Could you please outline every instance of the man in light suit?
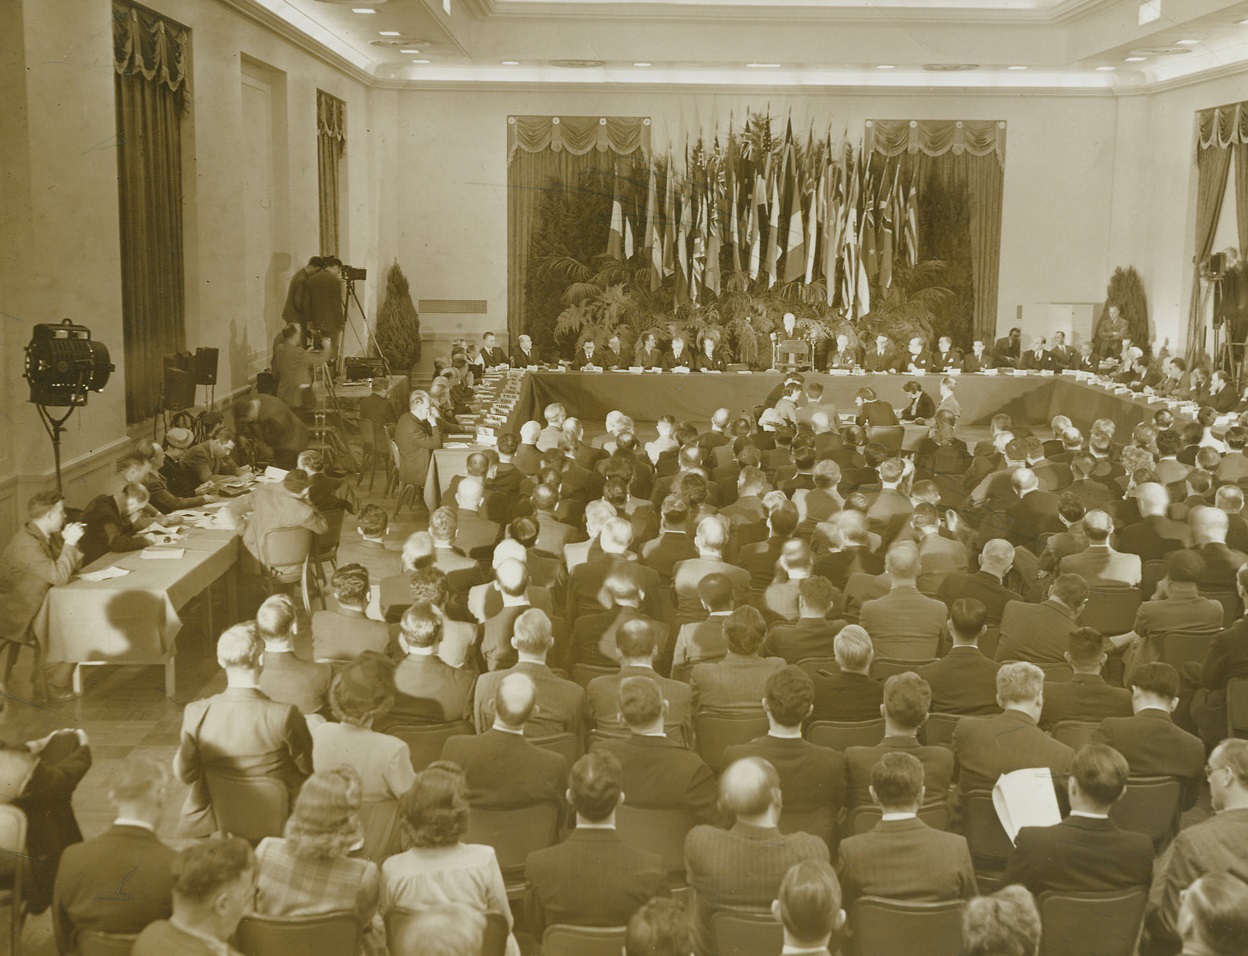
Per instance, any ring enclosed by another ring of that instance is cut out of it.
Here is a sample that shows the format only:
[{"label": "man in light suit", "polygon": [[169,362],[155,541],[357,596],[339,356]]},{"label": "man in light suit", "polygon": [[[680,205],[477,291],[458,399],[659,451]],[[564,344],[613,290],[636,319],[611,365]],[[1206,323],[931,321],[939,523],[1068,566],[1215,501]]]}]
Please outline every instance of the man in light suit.
[{"label": "man in light suit", "polygon": [[188,836],[206,836],[218,829],[205,776],[211,771],[248,776],[270,776],[285,784],[292,805],[304,780],[312,771],[312,740],[303,716],[294,706],[273,701],[258,688],[264,657],[264,646],[252,621],[228,628],[217,641],[217,663],[226,671],[227,689],[219,695],[189,703],[184,710],[179,747],[174,759],[174,770],[181,781],[191,785],[182,810],[182,831]]},{"label": "man in light suit", "polygon": [[694,664],[690,678],[695,713],[702,710],[757,712],[761,706],[768,678],[786,665],[782,658],[760,658],[759,653],[765,634],[765,624],[759,610],[747,605],[736,609],[726,619],[723,626],[728,650],[722,661]]},{"label": "man in light suit", "polygon": [[1092,628],[1078,627],[1069,634],[1066,658],[1073,672],[1069,681],[1045,681],[1044,704],[1039,726],[1046,730],[1063,721],[1097,722],[1106,717],[1125,717],[1131,715],[1131,696],[1128,690],[1108,685],[1100,673],[1107,657],[1105,640],[1102,633]]},{"label": "man in light suit", "polygon": [[547,424],[541,431],[536,444],[537,449],[543,452],[553,449],[557,449],[564,434],[563,425],[568,416],[565,407],[560,403],[550,403],[545,408],[543,414]]},{"label": "man in light suit", "polygon": [[327,695],[332,674],[329,665],[302,660],[295,654],[293,643],[296,614],[293,602],[287,594],[276,594],[266,599],[256,613],[256,631],[264,643],[264,666],[260,680],[260,689],[274,701],[295,705],[304,716],[326,710]]},{"label": "man in light suit", "polygon": [[943,658],[919,668],[916,673],[928,683],[931,693],[931,711],[938,713],[965,715],[991,715],[999,713],[996,697],[996,676],[1000,665],[983,654],[978,647],[979,640],[986,630],[986,609],[981,601],[970,598],[960,598],[950,603],[948,629],[953,645]]},{"label": "man in light suit", "polygon": [[1047,664],[1064,662],[1070,632],[1077,627],[1078,619],[1087,603],[1088,589],[1086,582],[1077,574],[1063,574],[1055,578],[1049,589],[1047,600],[1038,605],[1018,601],[1007,604],[1002,620],[1000,638],[995,656],[998,661],[1022,660]]},{"label": "man in light suit", "polygon": [[568,765],[565,756],[537,746],[525,738],[525,728],[532,718],[538,702],[538,688],[527,673],[510,673],[492,687],[491,720],[480,734],[451,736],[443,746],[442,759],[457,763],[464,771],[469,806],[487,809],[518,809],[541,803],[551,804],[563,814]]},{"label": "man in light suit", "polygon": [[1059,565],[1061,573],[1073,573],[1081,575],[1090,586],[1119,586],[1136,587],[1141,581],[1142,563],[1139,555],[1117,552],[1109,545],[1109,539],[1114,527],[1111,517],[1104,511],[1094,510],[1088,512],[1083,519],[1083,529],[1089,545],[1085,551],[1063,557]]},{"label": "man in light suit", "polygon": [[307,474],[299,469],[293,469],[278,483],[262,485],[227,505],[224,510],[237,528],[242,529],[242,542],[252,560],[244,564],[249,573],[263,573],[264,567],[261,546],[266,531],[279,528],[298,527],[306,528],[316,534],[323,534],[328,528],[326,520],[305,498],[310,483]]},{"label": "man in light suit", "polygon": [[111,774],[108,796],[115,810],[115,823],[98,837],[66,847],[60,859],[53,897],[53,923],[58,953],[78,952],[77,936],[84,931],[136,934],[152,921],[167,918],[172,910],[172,865],[177,853],[155,835],[162,818],[170,780],[164,765],[143,754],[132,751]]},{"label": "man in light suit", "polygon": [[1001,880],[1002,884],[1022,883],[1035,895],[1049,891],[1061,893],[1105,892],[1145,886],[1152,880],[1154,851],[1151,838],[1147,834],[1120,830],[1109,818],[1109,812],[1128,786],[1128,762],[1115,750],[1100,743],[1086,744],[1074,755],[1066,787],[1072,813],[1060,823],[1049,827],[1021,827],[1015,839],[1015,846]]},{"label": "man in light suit", "polygon": [[615,815],[625,796],[622,789],[623,773],[619,760],[608,751],[596,750],[580,758],[572,767],[566,799],[576,815],[576,827],[568,838],[556,846],[529,853],[525,866],[527,889],[525,906],[533,933],[539,936],[547,925],[602,926],[623,926],[637,909],[662,891],[665,874],[661,856],[626,846],[615,830]]},{"label": "man in light suit", "polygon": [[695,920],[700,941],[699,952],[707,952],[711,916],[720,909],[767,913],[785,875],[793,865],[804,860],[829,861],[828,845],[817,837],[803,833],[782,834],[778,827],[782,801],[778,775],[770,763],[752,756],[732,764],[722,774],[719,785],[721,806],[736,821],[728,831],[705,825],[694,827],[685,839],[686,874],[696,898]]},{"label": "man in light suit", "polygon": [[393,706],[375,722],[375,729],[382,730],[393,725],[439,723],[465,720],[471,723],[473,719],[474,686],[477,678],[472,672],[450,666],[437,655],[443,637],[445,622],[443,614],[435,605],[422,601],[406,609],[400,622],[397,643],[404,656],[397,664],[394,675],[396,692]]},{"label": "man in light suit", "polygon": [[915,542],[899,542],[889,547],[885,561],[885,570],[891,580],[891,589],[887,595],[863,603],[859,621],[871,636],[877,653],[880,657],[908,660],[934,660],[944,637],[947,610],[941,602],[925,596],[916,588],[920,564],[919,551]]},{"label": "man in light suit", "polygon": [[1000,776],[1018,769],[1048,767],[1056,778],[1068,773],[1073,755],[1071,748],[1051,738],[1037,726],[1043,707],[1044,672],[1033,664],[1021,661],[1002,665],[997,676],[997,701],[1003,712],[1000,716],[964,717],[956,725],[952,741],[958,790],[961,795],[978,790],[991,790]]},{"label": "man in light suit", "polygon": [[737,600],[745,600],[751,586],[751,576],[749,571],[723,560],[724,551],[729,541],[729,522],[720,516],[713,515],[702,519],[698,525],[694,542],[700,557],[679,562],[674,565],[673,577],[678,619],[683,623],[701,619],[702,606],[697,594],[698,585],[707,574],[716,573],[724,574],[732,584]]},{"label": "man in light suit", "polygon": [[654,668],[657,651],[655,627],[645,618],[626,621],[616,632],[615,641],[621,657],[619,672],[594,677],[588,684],[586,694],[593,727],[617,737],[628,731],[620,716],[619,694],[621,683],[629,677],[644,676],[656,681],[667,708],[664,731],[668,738],[690,748],[693,742],[692,696],[689,684],[659,676]]},{"label": "man in light suit", "polygon": [[366,650],[386,654],[391,647],[390,627],[384,622],[368,618],[366,611],[371,592],[368,572],[363,566],[354,564],[338,567],[331,579],[331,588],[335,597],[336,607],[313,612],[311,622],[314,657],[318,660],[353,660]]},{"label": "man in light suit", "polygon": [[927,802],[941,802],[947,799],[954,771],[953,753],[947,747],[921,745],[917,738],[918,731],[927,718],[931,700],[930,686],[912,671],[890,676],[884,684],[884,696],[880,711],[885,721],[884,736],[880,744],[873,747],[852,746],[845,749],[846,770],[850,807],[865,805],[871,801],[870,788],[873,768],[885,754],[901,751],[911,754],[921,762]]},{"label": "man in light suit", "polygon": [[870,770],[869,793],[884,815],[871,831],[846,838],[840,846],[840,877],[847,902],[867,895],[922,902],[936,902],[953,899],[969,899],[977,894],[974,867],[965,837],[933,829],[916,817],[925,795],[923,765],[910,753],[893,752],[883,754]]},{"label": "man in light suit", "polygon": [[474,722],[477,727],[492,726],[496,689],[509,674],[518,673],[527,675],[537,688],[538,706],[524,729],[529,736],[541,737],[570,731],[578,740],[583,737],[586,712],[584,690],[579,684],[556,675],[546,662],[554,643],[550,618],[542,610],[531,608],[517,618],[511,643],[518,655],[518,662],[513,667],[484,674],[478,679],[474,699]]}]

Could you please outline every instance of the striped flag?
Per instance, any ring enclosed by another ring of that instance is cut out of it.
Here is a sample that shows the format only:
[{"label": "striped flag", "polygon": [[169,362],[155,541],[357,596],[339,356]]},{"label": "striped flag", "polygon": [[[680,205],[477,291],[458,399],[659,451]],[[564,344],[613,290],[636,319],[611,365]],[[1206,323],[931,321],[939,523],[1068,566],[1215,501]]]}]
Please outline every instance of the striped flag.
[{"label": "striped flag", "polygon": [[895,227],[894,220],[895,199],[898,186],[898,181],[897,176],[886,195],[881,197],[878,204],[880,249],[879,262],[879,283],[882,290],[890,289],[892,282],[892,273],[895,250],[894,231]]},{"label": "striped flag", "polygon": [[757,174],[750,206],[749,239],[749,278],[756,279],[760,271],[761,247],[761,222],[763,214],[761,207],[765,205],[767,200],[767,186],[769,159],[764,163],[763,172]]},{"label": "striped flag", "polygon": [[657,180],[655,171],[652,165],[650,172],[646,219],[646,233],[644,238],[650,247],[650,260],[651,268],[650,287],[652,292],[658,289],[661,284],[663,271],[662,239],[660,231],[657,202]]},{"label": "striped flag", "polygon": [[[858,278],[855,290],[859,307],[857,314],[863,316],[869,313],[871,309],[870,279],[865,255],[863,253],[865,242],[860,237],[859,244],[859,253],[857,258]],[[872,246],[872,254],[874,254],[874,234],[872,230],[871,242]],[[866,221],[864,220],[864,232],[866,228]]]},{"label": "striped flag", "polygon": [[621,258],[623,251],[623,210],[620,195],[619,195],[618,175],[613,177],[613,194],[612,211],[607,246],[607,254],[615,258]]},{"label": "striped flag", "polygon": [[790,142],[787,148],[787,164],[786,187],[789,198],[786,212],[787,232],[785,243],[785,263],[784,282],[791,282],[802,277],[805,271],[805,228],[802,211],[802,196],[798,173],[794,145]]},{"label": "striped flag", "polygon": [[777,272],[779,255],[780,205],[779,174],[772,177],[769,207],[769,225],[764,267],[768,275],[768,288],[773,287],[778,279]]},{"label": "striped flag", "polygon": [[906,202],[906,212],[904,228],[905,250],[908,263],[912,268],[918,263],[918,210],[917,189],[912,179]]},{"label": "striped flag", "polygon": [[855,307],[857,300],[857,286],[859,279],[857,209],[847,204],[847,215],[843,238],[842,295],[842,305],[851,318],[856,317]]},{"label": "striped flag", "polygon": [[664,276],[674,275],[676,269],[676,233],[677,227],[675,185],[675,171],[669,155],[666,172],[666,194],[664,210],[665,220],[665,229],[663,255]]}]

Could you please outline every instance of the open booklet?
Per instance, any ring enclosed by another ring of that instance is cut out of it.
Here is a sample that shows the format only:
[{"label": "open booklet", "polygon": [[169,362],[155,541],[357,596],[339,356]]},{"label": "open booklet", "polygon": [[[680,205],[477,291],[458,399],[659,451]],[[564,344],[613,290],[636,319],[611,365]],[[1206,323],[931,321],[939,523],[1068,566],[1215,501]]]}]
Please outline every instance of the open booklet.
[{"label": "open booklet", "polygon": [[1048,767],[1021,769],[1001,776],[993,788],[993,802],[999,819],[1011,842],[1015,842],[1018,831],[1025,826],[1047,827],[1060,823],[1061,818],[1051,771]]}]

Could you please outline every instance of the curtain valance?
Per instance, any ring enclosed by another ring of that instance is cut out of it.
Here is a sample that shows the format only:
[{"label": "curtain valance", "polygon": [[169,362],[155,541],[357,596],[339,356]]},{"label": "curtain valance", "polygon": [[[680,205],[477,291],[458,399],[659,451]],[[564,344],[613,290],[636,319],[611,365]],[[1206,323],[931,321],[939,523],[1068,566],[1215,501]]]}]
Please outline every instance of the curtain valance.
[{"label": "curtain valance", "polygon": [[1198,151],[1214,148],[1224,149],[1240,144],[1248,145],[1248,101],[1234,104],[1198,111]]},{"label": "curtain valance", "polygon": [[162,85],[180,96],[183,109],[190,108],[188,56],[190,30],[176,22],[122,0],[113,0],[114,70],[122,76],[140,76],[147,81]]},{"label": "curtain valance", "polygon": [[516,151],[539,152],[549,149],[583,155],[593,150],[614,152],[625,155],[641,150],[645,157],[650,153],[650,117],[538,116],[508,116],[508,164],[514,158]]},{"label": "curtain valance", "polygon": [[346,136],[346,103],[342,100],[321,90],[317,90],[317,111],[318,133],[323,136],[336,141],[340,150],[345,148]]},{"label": "curtain valance", "polygon": [[1005,121],[965,121],[867,120],[865,130],[864,153],[877,152],[886,156],[921,152],[930,156],[939,156],[949,152],[959,155],[964,153],[974,156],[995,155],[999,164],[1003,166],[1007,125]]}]

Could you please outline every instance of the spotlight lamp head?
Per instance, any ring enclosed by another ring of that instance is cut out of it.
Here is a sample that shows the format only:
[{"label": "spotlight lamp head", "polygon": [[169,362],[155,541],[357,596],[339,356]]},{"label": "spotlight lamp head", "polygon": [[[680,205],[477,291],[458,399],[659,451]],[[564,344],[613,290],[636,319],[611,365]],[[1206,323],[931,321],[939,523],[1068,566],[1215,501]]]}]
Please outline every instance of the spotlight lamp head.
[{"label": "spotlight lamp head", "polygon": [[24,376],[28,381],[30,392],[29,402],[40,406],[77,407],[86,405],[89,391],[102,391],[115,367],[110,361],[108,350],[103,344],[92,340],[90,330],[67,319],[58,324],[35,324],[30,342],[25,349],[26,356]]}]

